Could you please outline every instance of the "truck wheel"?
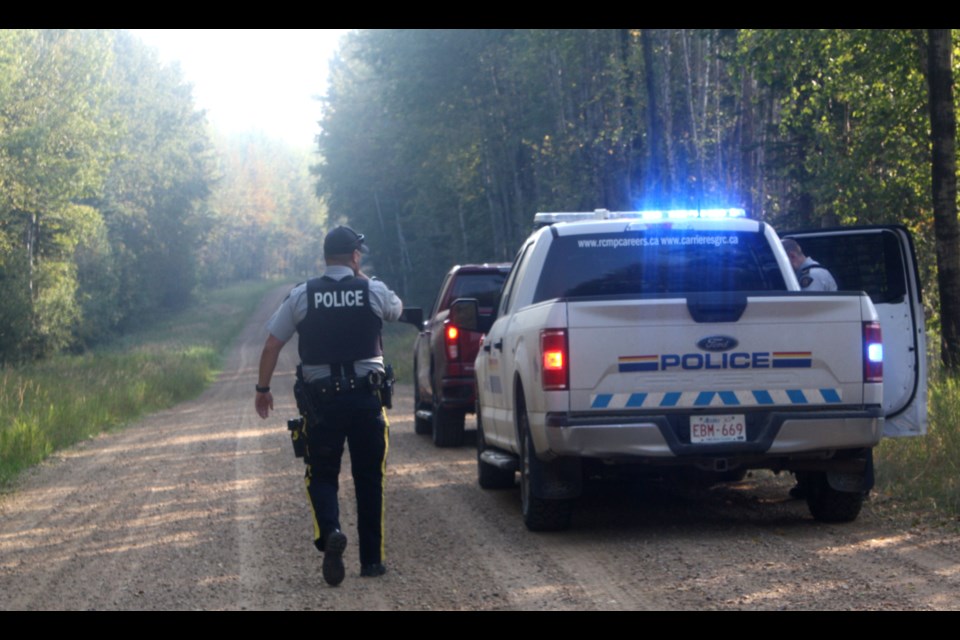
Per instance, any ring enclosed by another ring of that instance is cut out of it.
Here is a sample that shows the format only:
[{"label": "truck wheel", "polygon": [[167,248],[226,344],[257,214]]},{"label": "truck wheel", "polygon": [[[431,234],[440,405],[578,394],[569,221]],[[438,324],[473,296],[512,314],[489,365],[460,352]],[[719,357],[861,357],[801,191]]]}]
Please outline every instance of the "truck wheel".
[{"label": "truck wheel", "polygon": [[433,420],[432,431],[434,444],[438,447],[457,447],[463,445],[464,435],[465,411],[446,409],[434,403],[433,412]]},{"label": "truck wheel", "polygon": [[515,481],[515,475],[513,471],[507,471],[486,463],[480,457],[483,452],[486,448],[483,432],[481,415],[478,407],[476,414],[477,424],[477,434],[476,438],[477,446],[477,457],[478,479],[479,486],[484,489],[493,490],[499,490],[513,488]]},{"label": "truck wheel", "polygon": [[423,403],[420,396],[417,372],[415,367],[414,372],[414,429],[416,434],[421,435],[426,435],[431,433],[432,429],[432,421],[417,416],[417,411],[426,408]]},{"label": "truck wheel", "polygon": [[809,510],[817,521],[833,523],[850,522],[857,518],[863,505],[864,495],[863,491],[839,491],[830,486],[826,472],[812,472],[805,474],[802,482],[807,494],[806,498]]},{"label": "truck wheel", "polygon": [[537,458],[529,431],[528,417],[522,406],[518,408],[523,411],[520,415],[520,425],[522,449],[521,456],[521,492],[522,512],[524,523],[530,531],[556,531],[568,529],[571,523],[573,500],[561,499],[552,500],[535,497],[532,491],[532,477],[540,475],[540,470],[545,463]]}]

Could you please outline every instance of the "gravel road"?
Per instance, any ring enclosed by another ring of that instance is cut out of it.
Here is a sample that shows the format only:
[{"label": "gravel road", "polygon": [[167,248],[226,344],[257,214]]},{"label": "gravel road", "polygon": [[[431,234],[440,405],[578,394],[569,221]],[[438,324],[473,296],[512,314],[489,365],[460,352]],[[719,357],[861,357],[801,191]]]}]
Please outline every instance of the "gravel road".
[{"label": "gravel road", "polygon": [[[573,529],[564,533],[534,534],[525,530],[520,519],[518,489],[487,493],[477,487],[474,448],[438,449],[412,430],[412,389],[401,385],[391,416],[387,506],[387,576],[361,580],[355,544],[347,547],[347,580],[336,589],[325,585],[320,572],[321,555],[314,551],[300,461],[293,458],[284,419],[295,415],[291,374],[275,376],[277,412],[264,422],[253,411],[253,389],[265,321],[284,292],[269,295],[233,349],[220,379],[199,399],[149,417],[124,431],[91,439],[27,473],[14,490],[0,497],[0,610],[649,610],[739,609],[752,610],[960,610],[960,538],[956,525],[938,526],[899,510],[881,495],[868,502],[859,520],[846,526],[815,523],[802,502],[787,499],[790,479],[760,472],[735,485],[683,488],[663,483],[591,486],[575,513]],[[356,537],[354,501],[346,457],[340,494],[344,528],[351,541]],[[287,346],[278,371],[293,371],[296,348]]]}]

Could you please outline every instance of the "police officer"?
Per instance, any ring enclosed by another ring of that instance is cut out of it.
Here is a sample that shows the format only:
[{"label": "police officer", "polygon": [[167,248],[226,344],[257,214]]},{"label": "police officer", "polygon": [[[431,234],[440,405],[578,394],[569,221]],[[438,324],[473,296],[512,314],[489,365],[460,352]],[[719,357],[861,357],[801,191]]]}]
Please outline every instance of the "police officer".
[{"label": "police officer", "polygon": [[806,291],[837,291],[837,285],[833,276],[827,269],[811,258],[805,256],[799,245],[795,240],[788,238],[781,241],[800,284],[801,288]]},{"label": "police officer", "polygon": [[380,333],[383,321],[396,321],[402,313],[402,303],[395,293],[378,280],[370,279],[360,271],[361,255],[368,252],[363,235],[344,225],[329,231],[324,241],[325,272],[323,276],[295,286],[266,326],[269,333],[261,354],[255,404],[258,415],[266,419],[274,404],[269,385],[281,350],[295,332],[299,335],[299,356],[310,408],[305,417],[306,449],[306,485],[313,510],[315,545],[324,554],[323,577],[331,586],[343,581],[345,573],[342,557],[348,540],[340,528],[337,492],[339,474],[345,439],[349,447],[357,501],[361,576],[374,577],[385,574],[383,559],[383,491],[388,425],[378,390],[384,371]]}]

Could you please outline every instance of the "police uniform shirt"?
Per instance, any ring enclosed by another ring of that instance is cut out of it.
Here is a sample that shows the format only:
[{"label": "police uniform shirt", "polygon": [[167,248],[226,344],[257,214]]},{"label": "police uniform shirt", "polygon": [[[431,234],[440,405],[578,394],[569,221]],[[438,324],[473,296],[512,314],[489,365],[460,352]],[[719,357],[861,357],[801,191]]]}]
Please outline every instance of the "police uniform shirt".
[{"label": "police uniform shirt", "polygon": [[[284,342],[289,341],[296,332],[297,325],[306,317],[308,304],[307,295],[307,282],[296,285],[269,321],[267,327],[270,334]],[[397,321],[403,309],[402,303],[398,296],[379,280],[369,280],[369,301],[372,311],[384,321]],[[373,371],[384,372],[383,356],[378,357],[355,361],[354,367],[357,377]],[[303,368],[303,375],[308,382],[332,375],[329,365],[305,366]],[[341,265],[329,265],[323,275],[338,281],[354,275],[352,268]]]},{"label": "police uniform shirt", "polygon": [[829,271],[811,258],[808,256],[797,271],[797,277],[803,291],[837,291],[837,285],[835,280]]}]

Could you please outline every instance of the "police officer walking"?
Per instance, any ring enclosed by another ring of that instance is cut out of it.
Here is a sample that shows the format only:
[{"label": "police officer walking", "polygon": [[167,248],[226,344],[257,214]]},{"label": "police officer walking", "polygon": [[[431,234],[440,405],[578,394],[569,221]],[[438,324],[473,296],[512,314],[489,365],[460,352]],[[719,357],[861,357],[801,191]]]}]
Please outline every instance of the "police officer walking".
[{"label": "police officer walking", "polygon": [[361,576],[374,577],[385,574],[383,546],[384,476],[388,437],[388,425],[381,398],[385,376],[381,339],[382,321],[397,321],[403,308],[399,297],[379,280],[370,279],[360,271],[361,255],[368,252],[363,235],[344,225],[329,231],[324,241],[325,274],[295,286],[267,324],[268,334],[261,356],[255,403],[257,413],[265,420],[274,406],[269,385],[283,346],[297,333],[301,365],[298,369],[297,403],[304,417],[306,484],[313,511],[315,545],[323,554],[323,578],[331,585],[339,585],[346,576],[342,557],[347,544],[346,535],[341,531],[337,491],[344,442],[348,443],[357,502]]}]

